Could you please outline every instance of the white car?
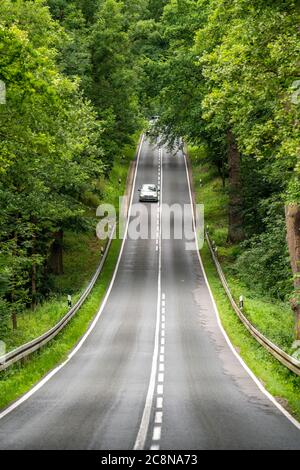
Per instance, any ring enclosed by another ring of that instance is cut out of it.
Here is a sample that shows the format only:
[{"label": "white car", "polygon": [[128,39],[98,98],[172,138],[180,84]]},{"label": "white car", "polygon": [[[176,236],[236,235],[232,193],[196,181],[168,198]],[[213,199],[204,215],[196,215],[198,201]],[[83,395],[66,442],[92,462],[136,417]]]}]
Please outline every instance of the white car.
[{"label": "white car", "polygon": [[142,202],[158,202],[159,198],[159,190],[155,184],[145,184],[138,190],[139,192],[139,201]]}]

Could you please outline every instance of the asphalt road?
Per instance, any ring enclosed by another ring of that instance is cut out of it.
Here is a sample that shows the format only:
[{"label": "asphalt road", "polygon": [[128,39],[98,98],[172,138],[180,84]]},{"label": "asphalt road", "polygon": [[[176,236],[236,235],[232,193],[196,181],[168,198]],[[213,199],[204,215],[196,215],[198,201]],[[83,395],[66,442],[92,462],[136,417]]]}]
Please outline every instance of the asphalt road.
[{"label": "asphalt road", "polygon": [[[76,354],[39,389],[13,410],[0,419],[0,449],[140,449],[300,449],[300,432],[260,390],[230,349],[218,325],[213,305],[196,250],[186,250],[186,239],[164,239],[164,229],[168,220],[168,210],[159,204],[147,204],[141,218],[142,227],[148,227],[152,221],[153,239],[126,239],[112,289],[98,321],[88,337]],[[165,149],[160,150],[148,142],[144,142],[139,161],[133,202],[138,203],[138,187],[144,183],[162,182],[161,197],[163,204],[186,205],[185,220],[191,220],[190,198],[184,158],[180,152],[174,156]],[[172,219],[172,227],[176,222],[176,215]]]}]

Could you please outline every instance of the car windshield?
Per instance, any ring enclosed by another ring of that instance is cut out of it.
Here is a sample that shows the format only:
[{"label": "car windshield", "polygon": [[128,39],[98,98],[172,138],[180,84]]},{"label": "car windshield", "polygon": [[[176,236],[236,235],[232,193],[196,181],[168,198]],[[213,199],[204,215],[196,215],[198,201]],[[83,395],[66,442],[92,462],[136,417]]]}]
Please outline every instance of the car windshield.
[{"label": "car windshield", "polygon": [[146,191],[150,191],[155,192],[156,190],[156,186],[154,185],[144,185],[142,189]]}]

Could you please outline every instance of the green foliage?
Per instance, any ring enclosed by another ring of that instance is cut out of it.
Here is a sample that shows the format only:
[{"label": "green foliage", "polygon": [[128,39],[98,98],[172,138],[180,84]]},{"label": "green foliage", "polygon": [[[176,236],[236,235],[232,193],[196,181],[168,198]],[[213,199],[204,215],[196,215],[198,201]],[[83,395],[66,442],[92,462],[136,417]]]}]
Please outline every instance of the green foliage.
[{"label": "green foliage", "polygon": [[62,0],[3,0],[0,5],[0,79],[6,83],[6,105],[0,105],[1,135],[0,152],[0,189],[1,211],[0,218],[1,276],[8,278],[0,293],[0,324],[5,324],[6,315],[18,313],[31,304],[33,308],[51,291],[51,253],[56,233],[70,230],[85,231],[91,222],[87,215],[89,207],[105,197],[98,189],[99,178],[108,178],[118,156],[122,154],[126,145],[132,142],[130,137],[139,126],[135,57],[131,27],[144,14],[145,0],[137,0],[135,4],[111,0],[70,1]]},{"label": "green foliage", "polygon": [[[162,41],[147,49],[147,57],[142,66],[153,83],[144,81],[146,93],[151,96],[160,117],[157,127],[157,133],[163,131],[169,141],[174,142],[180,135],[191,144],[205,146],[207,159],[215,166],[229,195],[231,189],[225,184],[228,173],[228,131],[233,135],[241,158],[241,202],[243,206],[243,219],[246,242],[241,251],[246,250],[239,260],[238,265],[245,282],[278,297],[285,298],[292,289],[290,269],[285,238],[284,205],[290,202],[300,202],[299,157],[300,108],[296,98],[295,85],[300,76],[299,61],[299,23],[300,13],[299,8],[293,0],[282,2],[239,0],[168,0],[161,15],[155,18],[155,31],[161,35]],[[149,28],[148,37],[150,41],[154,31]],[[151,109],[146,99],[142,102]],[[274,211],[273,201],[278,201]],[[246,260],[251,259],[250,267]]]},{"label": "green foliage", "polygon": [[268,200],[267,216],[264,221],[265,226],[260,235],[256,235],[238,246],[227,243],[228,224],[227,217],[228,196],[227,188],[223,186],[222,181],[215,168],[209,160],[205,147],[189,147],[189,154],[192,165],[196,201],[205,205],[205,223],[209,228],[210,235],[218,247],[218,255],[232,292],[236,301],[243,295],[245,312],[254,325],[263,333],[282,348],[289,352],[293,341],[294,327],[294,315],[289,306],[288,297],[292,289],[292,279],[285,240],[284,219],[281,201]]},{"label": "green foliage", "polygon": [[[137,129],[137,119],[138,113],[136,93],[137,84],[135,64],[135,59],[131,49],[131,43],[128,31],[128,18],[125,6],[117,0],[107,0],[100,3],[95,22],[92,27],[91,34],[92,79],[93,83],[91,96],[99,114],[104,121],[106,129],[103,134],[103,145],[108,166],[113,157],[122,153],[122,146],[129,143],[128,136],[133,134]],[[139,14],[137,11],[134,17]]]},{"label": "green foliage", "polygon": [[293,287],[288,252],[285,237],[285,221],[284,214],[270,211],[266,224],[266,229],[260,234],[252,237],[241,245],[241,253],[235,264],[235,273],[247,286],[263,294],[283,299],[289,297]]},{"label": "green foliage", "polygon": [[[11,323],[8,319],[9,313],[9,303],[4,303],[3,308],[3,318],[0,324],[1,340],[5,342],[7,350],[11,350],[25,343],[42,334],[56,324],[67,311],[67,295],[72,294],[73,304],[77,300],[92,277],[100,261],[100,252],[104,242],[96,237],[95,225],[98,221],[95,211],[100,201],[101,196],[107,203],[117,205],[119,201],[119,196],[124,194],[129,164],[135,156],[138,136],[133,137],[135,143],[124,148],[124,157],[115,162],[109,178],[102,176],[97,182],[97,191],[100,195],[95,201],[96,193],[85,194],[90,209],[86,209],[86,218],[89,222],[85,232],[76,230],[72,227],[65,231],[63,243],[64,273],[59,276],[50,275],[44,282],[43,289],[48,291],[48,298],[40,303],[34,312],[28,309],[20,308],[18,315],[18,329],[13,331]],[[0,294],[5,292],[9,287],[9,275],[14,272],[14,266],[0,270]],[[3,267],[8,264],[4,260],[0,260]],[[118,183],[121,178],[121,184]]]}]

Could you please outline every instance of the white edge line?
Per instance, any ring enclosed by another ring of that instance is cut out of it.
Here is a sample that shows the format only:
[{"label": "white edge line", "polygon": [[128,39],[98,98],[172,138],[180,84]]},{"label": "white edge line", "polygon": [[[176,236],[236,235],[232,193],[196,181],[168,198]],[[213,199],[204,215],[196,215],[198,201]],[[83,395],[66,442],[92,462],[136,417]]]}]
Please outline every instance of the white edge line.
[{"label": "white edge line", "polygon": [[[159,205],[160,209],[160,221],[159,244],[158,283],[157,308],[156,323],[155,338],[151,372],[147,395],[144,409],[138,433],[133,450],[143,450],[144,448],[149,428],[152,407],[155,390],[156,380],[157,366],[159,354],[159,349],[160,345],[159,340],[160,325],[161,291],[161,243],[162,229],[161,225],[162,213],[162,189],[161,192],[161,196]],[[161,174],[162,176],[162,164],[160,158]],[[159,151],[159,155],[161,155],[161,148]]]},{"label": "white edge line", "polygon": [[144,142],[144,134],[142,137],[139,147],[134,177],[129,209],[124,236],[115,268],[109,287],[103,300],[100,309],[86,332],[77,345],[68,356],[67,360],[54,369],[49,373],[30,390],[19,399],[3,411],[0,414],[0,420],[10,413],[31,397],[35,393],[40,389],[59,371],[66,365],[82,346],[87,338],[95,327],[104,309],[113,286],[118,270],[127,237],[129,223],[130,217],[133,198],[135,190],[136,179],[142,147]]},{"label": "white edge line", "polygon": [[203,273],[204,277],[212,302],[218,325],[229,347],[235,356],[246,371],[253,380],[262,393],[275,405],[282,413],[296,428],[300,430],[300,422],[295,419],[283,406],[279,404],[275,398],[268,392],[259,380],[247,365],[242,358],[237,352],[230,340],[222,324],[219,312],[209,284],[202,260],[200,253],[199,248],[195,224],[195,217],[189,175],[185,153],[183,152],[184,159],[187,178],[189,191],[193,220],[193,227],[195,235],[195,239],[198,257]]}]

